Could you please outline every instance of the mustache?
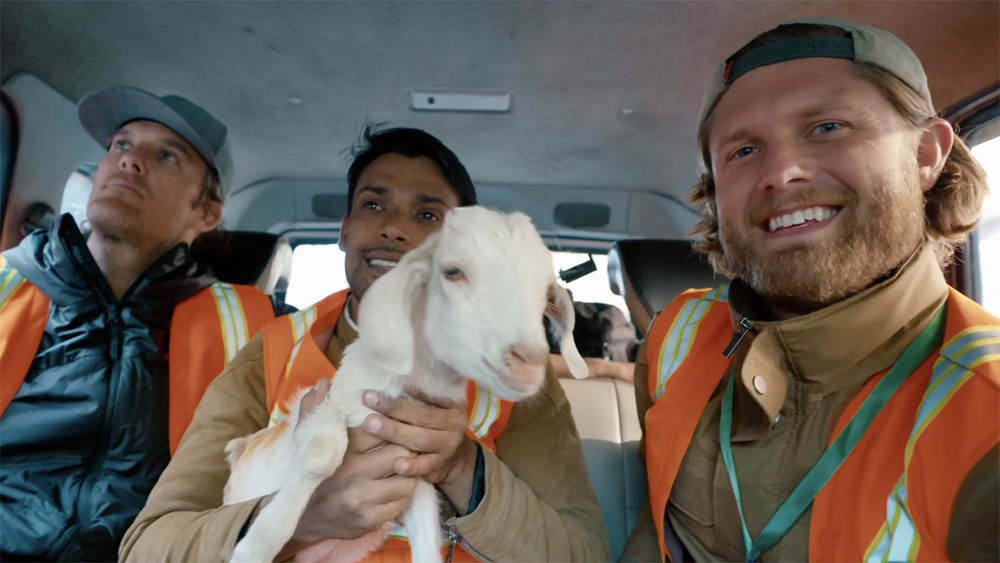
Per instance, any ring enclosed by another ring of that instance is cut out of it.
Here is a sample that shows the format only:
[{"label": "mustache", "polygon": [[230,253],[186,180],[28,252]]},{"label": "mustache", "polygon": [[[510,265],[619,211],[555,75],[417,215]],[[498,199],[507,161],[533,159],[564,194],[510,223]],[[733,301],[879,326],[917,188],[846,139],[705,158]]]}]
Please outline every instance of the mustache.
[{"label": "mustache", "polygon": [[373,253],[379,252],[403,255],[407,251],[403,248],[395,245],[380,245],[378,246],[365,248],[361,251],[366,258]]}]

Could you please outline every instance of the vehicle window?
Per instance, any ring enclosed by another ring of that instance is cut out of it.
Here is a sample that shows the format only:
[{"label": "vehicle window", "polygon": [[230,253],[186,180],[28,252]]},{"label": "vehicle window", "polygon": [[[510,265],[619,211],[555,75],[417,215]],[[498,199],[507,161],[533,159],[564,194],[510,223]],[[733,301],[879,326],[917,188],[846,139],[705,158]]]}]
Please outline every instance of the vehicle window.
[{"label": "vehicle window", "polygon": [[[608,256],[604,254],[591,254],[597,269],[593,272],[565,285],[572,294],[574,301],[581,302],[593,302],[610,304],[620,309],[627,319],[631,320],[630,314],[623,298],[611,292],[607,271]],[[588,255],[584,253],[574,252],[553,252],[553,260],[556,273],[577,265],[586,260]]]},{"label": "vehicle window", "polygon": [[89,226],[86,215],[87,204],[93,185],[93,176],[96,170],[96,163],[83,163],[75,169],[66,182],[60,206],[59,214],[70,213],[76,221],[81,230],[85,232],[89,230]]},{"label": "vehicle window", "polygon": [[[344,269],[344,254],[336,244],[308,244],[304,243],[294,246],[291,275],[285,301],[298,309],[309,307],[327,295],[348,287]],[[610,291],[607,273],[607,256],[602,254],[592,254],[597,270],[565,285],[572,293],[574,300],[582,302],[595,302],[611,304],[622,310],[627,318],[631,318],[623,299]],[[577,252],[553,252],[555,272],[573,267],[587,260],[588,254]]]},{"label": "vehicle window", "polygon": [[989,179],[990,193],[985,204],[982,217],[974,240],[976,247],[979,278],[982,305],[994,314],[1000,316],[1000,137],[996,137],[991,140],[978,144],[971,149],[973,153],[986,170]]},{"label": "vehicle window", "polygon": [[301,310],[314,304],[328,295],[348,287],[344,264],[344,254],[336,244],[299,244],[294,247],[291,272],[285,302]]}]

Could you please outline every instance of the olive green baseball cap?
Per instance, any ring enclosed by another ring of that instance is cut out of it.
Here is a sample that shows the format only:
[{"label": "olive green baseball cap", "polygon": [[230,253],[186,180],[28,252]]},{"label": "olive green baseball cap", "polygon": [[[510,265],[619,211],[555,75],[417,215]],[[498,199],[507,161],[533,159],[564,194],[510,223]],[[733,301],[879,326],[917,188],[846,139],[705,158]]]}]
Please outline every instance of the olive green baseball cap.
[{"label": "olive green baseball cap", "polygon": [[807,24],[828,26],[845,31],[848,37],[796,37],[784,39],[744,52],[745,44],[717,68],[708,86],[701,108],[698,125],[699,133],[712,111],[731,84],[741,76],[759,67],[797,59],[815,57],[840,58],[873,65],[888,71],[906,84],[929,103],[933,105],[926,75],[921,63],[913,51],[897,37],[886,30],[844,19],[821,16],[792,19],[782,23],[765,33],[793,24]]}]

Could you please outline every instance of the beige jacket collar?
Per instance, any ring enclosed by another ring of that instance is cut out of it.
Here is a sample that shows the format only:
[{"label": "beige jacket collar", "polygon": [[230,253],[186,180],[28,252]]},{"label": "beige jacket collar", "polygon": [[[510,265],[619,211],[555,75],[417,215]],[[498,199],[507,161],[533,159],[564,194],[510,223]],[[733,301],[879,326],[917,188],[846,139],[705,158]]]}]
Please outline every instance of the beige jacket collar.
[{"label": "beige jacket collar", "polygon": [[[932,248],[926,245],[919,250],[893,275],[865,291],[807,315],[784,321],[772,322],[752,321],[754,329],[741,344],[735,357],[743,385],[736,402],[737,426],[733,439],[738,440],[741,426],[755,436],[775,423],[785,402],[788,387],[793,378],[802,384],[804,399],[818,401],[829,394],[852,385],[858,385],[873,375],[891,366],[911,341],[931,320],[948,295],[947,286]],[[744,317],[740,311],[752,311],[759,298],[744,284],[736,280],[730,287],[730,302],[735,324]],[[754,439],[749,434],[743,439]]]}]

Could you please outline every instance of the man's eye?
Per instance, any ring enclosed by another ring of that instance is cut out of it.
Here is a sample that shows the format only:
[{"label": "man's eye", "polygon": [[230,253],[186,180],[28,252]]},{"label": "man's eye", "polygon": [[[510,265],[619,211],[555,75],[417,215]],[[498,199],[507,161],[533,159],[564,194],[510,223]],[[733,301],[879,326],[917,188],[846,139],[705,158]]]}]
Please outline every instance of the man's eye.
[{"label": "man's eye", "polygon": [[172,153],[165,151],[161,154],[161,158],[165,161],[170,162],[178,162],[178,159],[176,155]]},{"label": "man's eye", "polygon": [[816,131],[822,134],[830,133],[837,130],[841,128],[841,123],[830,122],[828,123],[824,123],[820,125],[816,128]]},{"label": "man's eye", "polygon": [[752,146],[744,146],[736,150],[733,154],[733,158],[742,158],[750,155],[757,152],[757,148]]},{"label": "man's eye", "polygon": [[376,210],[380,209],[380,207],[378,203],[373,201],[366,201],[361,204],[361,205],[363,209]]},{"label": "man's eye", "polygon": [[118,150],[128,150],[132,145],[127,141],[122,140],[112,141],[112,147]]},{"label": "man's eye", "polygon": [[429,211],[424,211],[419,213],[419,218],[430,221],[438,221],[442,218],[435,212]]}]

